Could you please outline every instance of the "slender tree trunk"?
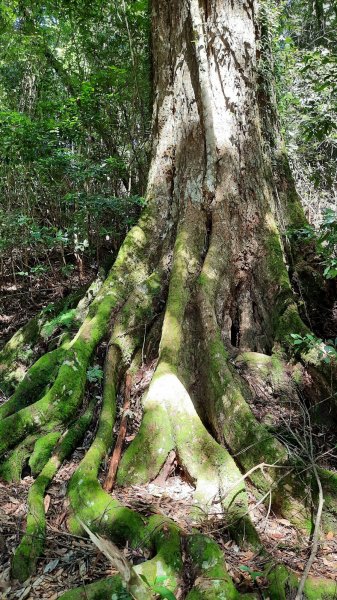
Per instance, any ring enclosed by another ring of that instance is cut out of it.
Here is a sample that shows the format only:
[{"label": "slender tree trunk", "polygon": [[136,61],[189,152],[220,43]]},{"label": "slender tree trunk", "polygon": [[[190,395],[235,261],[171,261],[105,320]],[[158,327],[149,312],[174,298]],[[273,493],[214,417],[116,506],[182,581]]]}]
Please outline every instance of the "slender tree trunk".
[{"label": "slender tree trunk", "polygon": [[[303,502],[304,493],[289,465],[289,451],[253,411],[257,387],[267,389],[268,399],[278,394],[296,399],[304,369],[301,358],[286,365],[290,334],[310,331],[299,316],[289,278],[281,235],[287,225],[305,222],[280,142],[271,83],[263,75],[263,61],[270,61],[265,25],[255,0],[152,0],[152,16],[154,76],[153,151],[147,191],[148,204],[137,226],[130,231],[108,276],[87,310],[78,312],[78,333],[35,362],[8,402],[0,410],[0,452],[4,459],[2,473],[10,474],[13,460],[33,449],[34,465],[47,447],[52,461],[50,480],[55,469],[55,457],[65,456],[64,441],[50,440],[51,431],[63,430],[82,410],[86,371],[98,343],[109,338],[105,369],[104,396],[96,437],[70,482],[68,490],[72,513],[69,523],[70,530],[80,532],[79,522],[121,544],[147,544],[155,557],[135,569],[152,581],[161,566],[168,588],[174,590],[183,570],[180,541],[183,534],[173,522],[154,516],[145,522],[137,513],[127,509],[101,488],[98,479],[99,466],[110,449],[116,409],[116,394],[126,369],[136,365],[147,337],[157,340],[158,363],[143,402],[143,420],[138,434],[121,457],[116,483],[123,486],[155,480],[172,452],[196,489],[191,516],[196,522],[213,510],[222,511],[226,526],[238,542],[261,550],[261,542],[249,514],[244,473],[248,471],[257,499],[272,498],[273,505],[300,527],[307,516]],[[195,580],[186,598],[238,598],[218,545],[200,533],[187,536],[185,550],[194,566]],[[24,537],[13,560],[13,572],[23,579],[33,570],[31,556],[34,522],[31,517],[29,535]],[[267,555],[270,598],[284,597],[286,585],[299,585],[282,566],[272,569]],[[305,358],[325,395],[328,384],[318,355]],[[122,585],[115,579],[95,585],[91,597],[110,597]],[[321,473],[330,489],[329,526],[336,507],[334,495],[337,485],[332,475]],[[40,507],[46,485],[35,486],[29,509],[35,515],[34,501]],[[3,365],[13,353],[13,342],[2,352]],[[40,509],[36,533],[44,533],[45,523]],[[129,588],[134,597],[143,597],[144,590]],[[81,591],[67,593],[64,598],[80,598]],[[298,250],[294,249],[292,269],[296,267]],[[37,434],[43,435],[39,446],[35,442]],[[330,594],[330,588],[327,582],[323,593]]]}]

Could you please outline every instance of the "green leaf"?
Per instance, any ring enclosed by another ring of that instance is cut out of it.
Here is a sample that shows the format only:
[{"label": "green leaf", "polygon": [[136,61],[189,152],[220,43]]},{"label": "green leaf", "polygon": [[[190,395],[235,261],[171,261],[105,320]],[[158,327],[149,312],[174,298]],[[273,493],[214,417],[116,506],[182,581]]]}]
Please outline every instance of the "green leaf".
[{"label": "green leaf", "polygon": [[151,586],[146,576],[142,574],[139,574],[139,576],[144,582],[148,587],[152,587]]},{"label": "green leaf", "polygon": [[176,600],[176,596],[167,588],[162,586],[155,586],[153,589],[161,598],[169,600]]},{"label": "green leaf", "polygon": [[97,365],[93,367],[92,367],[87,370],[87,379],[88,381],[93,383],[98,381],[102,379],[103,377],[103,371]]},{"label": "green leaf", "polygon": [[168,579],[168,577],[166,576],[158,576],[155,578],[154,585],[156,585],[160,583],[162,583]]}]

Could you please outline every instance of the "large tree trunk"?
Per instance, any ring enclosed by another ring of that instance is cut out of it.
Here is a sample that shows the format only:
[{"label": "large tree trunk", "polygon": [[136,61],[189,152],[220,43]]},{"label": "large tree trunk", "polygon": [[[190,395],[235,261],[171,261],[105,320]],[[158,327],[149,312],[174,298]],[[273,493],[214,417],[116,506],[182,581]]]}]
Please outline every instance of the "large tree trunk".
[{"label": "large tree trunk", "polygon": [[[266,386],[269,394],[297,398],[298,383],[305,369],[294,361],[285,368],[290,333],[306,333],[308,329],[300,318],[291,287],[281,235],[287,226],[305,222],[279,138],[271,83],[266,80],[262,66],[270,60],[266,32],[260,21],[256,0],[152,0],[154,82],[153,153],[148,185],[148,204],[138,225],[129,232],[115,263],[75,337],[42,357],[33,365],[8,402],[0,410],[0,450],[4,458],[2,473],[10,473],[13,462],[34,446],[38,432],[51,457],[37,479],[29,503],[28,535],[24,536],[13,562],[13,574],[23,580],[33,569],[42,546],[33,552],[33,535],[44,536],[43,494],[61,461],[72,451],[85,424],[92,415],[91,405],[67,438],[50,442],[52,432],[62,432],[82,409],[87,367],[98,343],[110,336],[106,359],[104,399],[96,438],[70,482],[69,494],[72,511],[71,530],[79,531],[78,520],[120,544],[150,539],[155,558],[137,567],[138,572],[152,577],[154,565],[160,563],[170,589],[174,589],[183,569],[179,529],[174,523],[152,516],[146,525],[138,514],[124,507],[100,487],[97,477],[100,464],[111,447],[117,393],[124,371],[136,361],[144,342],[144,331],[158,343],[158,363],[143,402],[143,418],[139,433],[123,454],[116,481],[122,486],[156,479],[171,451],[175,451],[179,464],[196,489],[192,517],[197,521],[214,507],[223,511],[228,529],[240,542],[260,548],[261,542],[250,518],[243,474],[248,471],[257,499],[271,496],[278,509],[300,527],[308,516],[302,503],[303,490],[290,474],[282,478],[277,468],[289,463],[289,451],[254,414],[255,386]],[[216,543],[196,533],[187,538],[185,549],[195,567],[195,584],[187,598],[238,597]],[[318,390],[325,390],[324,368],[317,357],[307,357]],[[112,579],[93,588],[93,597],[108,597],[121,584]],[[329,528],[333,522],[336,505],[331,491],[337,484],[330,484]],[[270,597],[284,598],[276,592],[275,571],[270,571]],[[145,597],[141,588],[128,588],[135,598]],[[4,361],[14,349],[8,345],[3,354]],[[35,444],[34,465],[42,453]],[[267,462],[266,473],[253,467]],[[282,570],[282,595],[287,581]]]}]

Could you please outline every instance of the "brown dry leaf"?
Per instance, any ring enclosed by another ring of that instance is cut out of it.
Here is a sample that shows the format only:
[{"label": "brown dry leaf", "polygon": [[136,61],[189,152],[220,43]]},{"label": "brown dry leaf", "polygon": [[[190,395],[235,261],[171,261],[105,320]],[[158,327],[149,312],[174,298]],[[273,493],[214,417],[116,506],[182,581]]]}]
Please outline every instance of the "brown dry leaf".
[{"label": "brown dry leaf", "polygon": [[87,569],[85,561],[81,561],[80,565],[79,566],[79,571],[82,578],[86,573],[87,571]]},{"label": "brown dry leaf", "polygon": [[332,563],[328,560],[325,558],[323,558],[322,561],[324,565],[329,567],[332,566]]},{"label": "brown dry leaf", "polygon": [[251,551],[246,551],[248,552],[243,553],[243,557],[247,560],[251,560],[255,555],[255,553]]},{"label": "brown dry leaf", "polygon": [[67,515],[67,511],[63,511],[57,518],[55,521],[57,526],[60,526],[63,522],[65,518]]},{"label": "brown dry leaf", "polygon": [[285,526],[290,527],[292,526],[290,522],[286,519],[280,518],[281,519],[277,519],[278,523],[279,523]]},{"label": "brown dry leaf", "polygon": [[52,497],[48,494],[47,493],[44,499],[44,505],[45,513],[47,513],[50,506],[51,498]]},{"label": "brown dry leaf", "polygon": [[333,540],[334,538],[334,533],[331,531],[329,531],[326,535],[326,539],[329,540]]},{"label": "brown dry leaf", "polygon": [[272,532],[269,534],[271,538],[275,540],[279,540],[284,538],[284,534],[280,532]]},{"label": "brown dry leaf", "polygon": [[19,504],[20,503],[18,499],[14,498],[13,496],[9,496],[8,498],[10,501],[11,502],[15,504]]}]

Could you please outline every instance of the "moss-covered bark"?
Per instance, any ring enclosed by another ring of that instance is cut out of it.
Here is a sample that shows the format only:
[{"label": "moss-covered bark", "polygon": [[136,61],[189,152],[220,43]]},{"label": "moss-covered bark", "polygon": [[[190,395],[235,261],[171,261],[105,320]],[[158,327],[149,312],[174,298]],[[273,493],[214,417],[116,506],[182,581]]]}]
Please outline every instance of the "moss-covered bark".
[{"label": "moss-covered bark", "polygon": [[11,338],[0,351],[0,388],[8,395],[15,390],[25,376],[27,371],[41,353],[41,347],[45,348],[48,344],[50,351],[55,343],[52,339],[57,332],[57,346],[67,335],[72,334],[79,328],[87,313],[90,304],[100,288],[105,276],[101,271],[98,276],[88,289],[80,289],[70,294],[65,298],[47,307],[34,317]]},{"label": "moss-covered bark", "polygon": [[126,585],[120,576],[115,576],[87,585],[68,591],[60,597],[63,600],[130,600],[133,598],[126,589]]},{"label": "moss-covered bark", "polygon": [[223,553],[219,547],[212,539],[200,534],[195,534],[187,538],[187,551],[195,570],[196,582],[187,596],[187,600],[197,600],[201,599],[210,600],[222,599],[231,600],[237,600],[239,595],[227,571],[224,561]]},{"label": "moss-covered bark", "polygon": [[[44,503],[44,495],[47,488],[62,463],[73,451],[79,443],[85,434],[92,419],[94,407],[94,402],[91,402],[88,408],[75,424],[69,429],[57,446],[53,455],[46,463],[30,489],[28,497],[28,510],[26,530],[24,536],[19,545],[12,560],[12,576],[22,582],[26,580],[34,572],[37,560],[43,553],[46,531],[46,523]],[[41,443],[39,439],[35,446]],[[42,442],[46,440],[42,437]],[[43,450],[45,453],[45,443]],[[41,453],[39,457],[41,461]]]},{"label": "moss-covered bark", "polygon": [[9,482],[17,482],[21,480],[23,468],[28,461],[37,439],[37,435],[28,436],[9,453],[7,455],[0,465],[0,477]]}]

